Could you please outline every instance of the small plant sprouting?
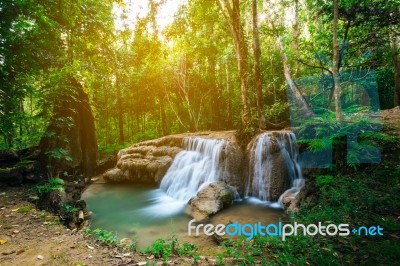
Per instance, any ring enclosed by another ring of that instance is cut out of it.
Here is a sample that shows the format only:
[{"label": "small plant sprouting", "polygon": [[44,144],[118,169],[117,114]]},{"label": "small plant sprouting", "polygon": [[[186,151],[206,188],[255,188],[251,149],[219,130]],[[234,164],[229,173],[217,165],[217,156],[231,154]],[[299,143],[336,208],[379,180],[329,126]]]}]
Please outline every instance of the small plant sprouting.
[{"label": "small plant sprouting", "polygon": [[80,211],[80,209],[75,207],[70,204],[66,203],[65,203],[61,205],[61,208],[64,213],[74,213]]},{"label": "small plant sprouting", "polygon": [[38,185],[35,187],[36,193],[39,198],[42,198],[50,193],[55,190],[64,191],[64,180],[63,180],[59,178],[51,178],[43,185]]},{"label": "small plant sprouting", "polygon": [[103,244],[108,245],[115,246],[118,242],[117,237],[115,233],[111,231],[105,230],[99,228],[93,229],[93,230],[89,228],[85,228],[82,232],[86,235],[90,235],[94,236],[96,240]]},{"label": "small plant sprouting", "polygon": [[157,258],[161,258],[166,261],[173,255],[185,256],[189,256],[193,258],[196,263],[200,258],[196,252],[197,250],[197,246],[186,242],[180,243],[177,237],[173,236],[172,238],[168,240],[160,238],[154,241],[151,245],[141,251],[144,253],[153,255]]}]

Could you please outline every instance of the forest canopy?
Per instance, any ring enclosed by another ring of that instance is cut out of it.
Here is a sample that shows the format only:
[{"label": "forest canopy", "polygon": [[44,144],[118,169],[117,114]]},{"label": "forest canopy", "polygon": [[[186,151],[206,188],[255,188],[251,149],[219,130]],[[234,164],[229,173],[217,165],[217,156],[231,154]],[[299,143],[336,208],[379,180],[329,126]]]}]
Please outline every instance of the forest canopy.
[{"label": "forest canopy", "polygon": [[[248,128],[265,128],[269,125],[286,125],[291,113],[288,95],[294,95],[301,112],[308,116],[324,112],[340,121],[346,119],[344,108],[354,107],[351,103],[366,100],[365,90],[358,87],[371,87],[378,92],[379,100],[370,111],[391,108],[400,104],[400,61],[399,2],[395,0],[344,0],[340,1],[278,0],[264,1],[252,0],[180,1],[166,0],[124,1],[97,1],[7,0],[0,3],[0,149],[9,148],[21,149],[38,144],[62,98],[77,102],[71,80],[76,80],[88,95],[95,121],[98,144],[101,149],[180,132]],[[68,126],[68,116],[58,120],[60,128]]]}]

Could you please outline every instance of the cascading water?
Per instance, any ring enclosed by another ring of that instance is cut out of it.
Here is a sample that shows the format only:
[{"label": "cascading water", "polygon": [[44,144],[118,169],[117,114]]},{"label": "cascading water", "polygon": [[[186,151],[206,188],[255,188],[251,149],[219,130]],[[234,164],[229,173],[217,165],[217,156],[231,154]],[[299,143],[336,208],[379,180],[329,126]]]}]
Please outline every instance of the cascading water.
[{"label": "cascading water", "polygon": [[246,191],[246,196],[251,195],[263,201],[272,201],[270,196],[273,174],[274,160],[272,152],[273,150],[273,145],[278,145],[280,153],[283,159],[284,163],[283,167],[286,167],[288,177],[290,184],[290,188],[283,192],[279,198],[277,203],[273,203],[272,206],[279,207],[283,206],[282,201],[284,196],[289,194],[294,197],[304,185],[304,180],[302,176],[301,168],[297,162],[297,158],[298,154],[296,146],[296,138],[294,133],[290,132],[275,132],[273,133],[264,133],[259,135],[252,148],[250,156],[250,176],[248,185]]},{"label": "cascading water", "polygon": [[222,149],[225,144],[224,140],[198,138],[186,138],[184,141],[184,146],[185,150],[177,154],[171,166],[162,180],[160,187],[167,195],[177,200],[186,202],[196,195],[199,189],[206,184],[213,182],[218,181],[220,176],[220,157]]}]

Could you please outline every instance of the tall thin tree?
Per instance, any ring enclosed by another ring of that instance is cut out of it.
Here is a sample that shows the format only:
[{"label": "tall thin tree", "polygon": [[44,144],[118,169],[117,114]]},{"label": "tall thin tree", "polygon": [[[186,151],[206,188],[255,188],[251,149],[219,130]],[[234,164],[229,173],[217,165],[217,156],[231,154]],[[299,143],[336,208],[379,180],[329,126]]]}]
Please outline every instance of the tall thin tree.
[{"label": "tall thin tree", "polygon": [[258,121],[259,127],[261,129],[265,128],[265,118],[263,114],[263,101],[262,84],[261,61],[261,50],[259,37],[258,26],[258,19],[257,0],[252,0],[252,4],[253,26],[253,30],[254,52],[254,84],[256,93]]},{"label": "tall thin tree", "polygon": [[229,25],[229,26],[234,43],[235,51],[238,67],[240,82],[241,93],[242,115],[242,124],[245,126],[249,125],[251,121],[250,99],[249,96],[249,80],[248,53],[246,44],[244,36],[243,28],[241,20],[240,7],[240,0],[216,0],[219,7]]},{"label": "tall thin tree", "polygon": [[341,89],[339,76],[340,58],[340,50],[338,40],[338,29],[339,9],[339,5],[338,0],[334,0],[333,3],[333,38],[332,42],[333,46],[333,58],[332,73],[334,85],[335,108],[336,121],[342,121],[342,116],[340,99],[341,93]]}]

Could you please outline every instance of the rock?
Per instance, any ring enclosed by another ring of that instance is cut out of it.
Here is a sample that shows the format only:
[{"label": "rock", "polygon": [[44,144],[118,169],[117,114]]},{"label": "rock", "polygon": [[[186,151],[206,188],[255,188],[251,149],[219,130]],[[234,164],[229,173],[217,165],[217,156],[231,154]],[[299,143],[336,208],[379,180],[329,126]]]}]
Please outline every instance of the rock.
[{"label": "rock", "polygon": [[0,164],[5,163],[14,162],[18,162],[20,160],[18,155],[16,151],[9,149],[7,150],[0,150]]},{"label": "rock", "polygon": [[38,255],[37,258],[39,260],[43,260],[45,258],[41,255]]},{"label": "rock", "polygon": [[213,182],[208,185],[200,190],[195,197],[189,200],[188,205],[188,211],[191,216],[197,221],[201,221],[207,218],[221,210],[225,208],[230,206],[233,202],[233,193],[230,187],[226,183],[222,182]]},{"label": "rock", "polygon": [[123,247],[127,247],[133,244],[133,241],[131,239],[127,238],[122,238],[119,242],[119,246]]},{"label": "rock", "polygon": [[75,205],[75,207],[83,211],[86,211],[87,209],[87,205],[85,201],[86,200],[79,199],[81,200],[77,200],[74,205]]},{"label": "rock", "polygon": [[117,161],[117,157],[114,155],[107,155],[105,158],[99,161],[97,167],[96,172],[99,174],[103,173],[108,170],[111,169],[116,166]]},{"label": "rock", "polygon": [[120,182],[125,181],[127,180],[127,176],[126,178],[120,168],[115,168],[110,170],[109,170],[105,173],[103,175],[104,180],[108,182]]},{"label": "rock", "polygon": [[227,143],[223,148],[221,154],[220,163],[221,171],[219,179],[236,188],[240,195],[244,195],[244,186],[245,182],[244,175],[244,157],[235,137],[234,131],[222,131],[220,132],[205,132],[189,133],[167,136],[157,139],[138,143],[128,148],[120,150],[117,157],[118,161],[115,168],[107,171],[103,174],[104,180],[108,182],[125,182],[155,184],[160,183],[178,153],[184,149],[184,138],[198,137],[213,139],[224,139]]},{"label": "rock", "polygon": [[61,210],[63,205],[67,202],[67,195],[65,191],[56,190],[52,190],[49,194],[44,195],[41,201],[39,201],[40,207],[44,209],[52,211],[53,213],[57,213]]},{"label": "rock", "polygon": [[182,149],[183,136],[174,135],[161,138],[136,144],[130,147],[119,151],[118,154],[118,161],[115,168],[107,171],[103,174],[104,180],[108,182],[129,182],[151,184],[159,183],[172,163],[173,159]]},{"label": "rock", "polygon": [[221,164],[223,171],[220,180],[223,181],[236,189],[240,196],[244,196],[245,184],[245,178],[242,178],[245,176],[244,169],[245,164],[244,161],[244,156],[242,152],[240,147],[235,138],[227,140],[227,145],[224,146],[222,152],[222,159]]},{"label": "rock", "polygon": [[[278,139],[282,137],[282,132],[278,131],[276,132],[270,132],[270,144],[268,157],[269,161],[269,168],[265,171],[265,175],[263,178],[264,184],[259,185],[255,188],[251,185],[251,190],[253,193],[257,193],[257,190],[264,190],[269,191],[269,201],[277,201],[282,194],[288,189],[290,188],[290,179],[286,161],[284,156],[278,143]],[[250,167],[254,167],[254,158],[253,153],[257,143],[258,136],[257,134],[248,145],[247,150],[247,155]],[[247,178],[250,178],[250,184],[252,184],[254,177],[255,176],[251,175]],[[287,140],[280,140],[286,144],[288,146]],[[289,150],[289,147],[285,148]]]},{"label": "rock", "polygon": [[15,167],[9,168],[0,168],[0,182],[6,183],[12,185],[19,185],[21,184],[23,180],[24,168],[19,166]]}]

